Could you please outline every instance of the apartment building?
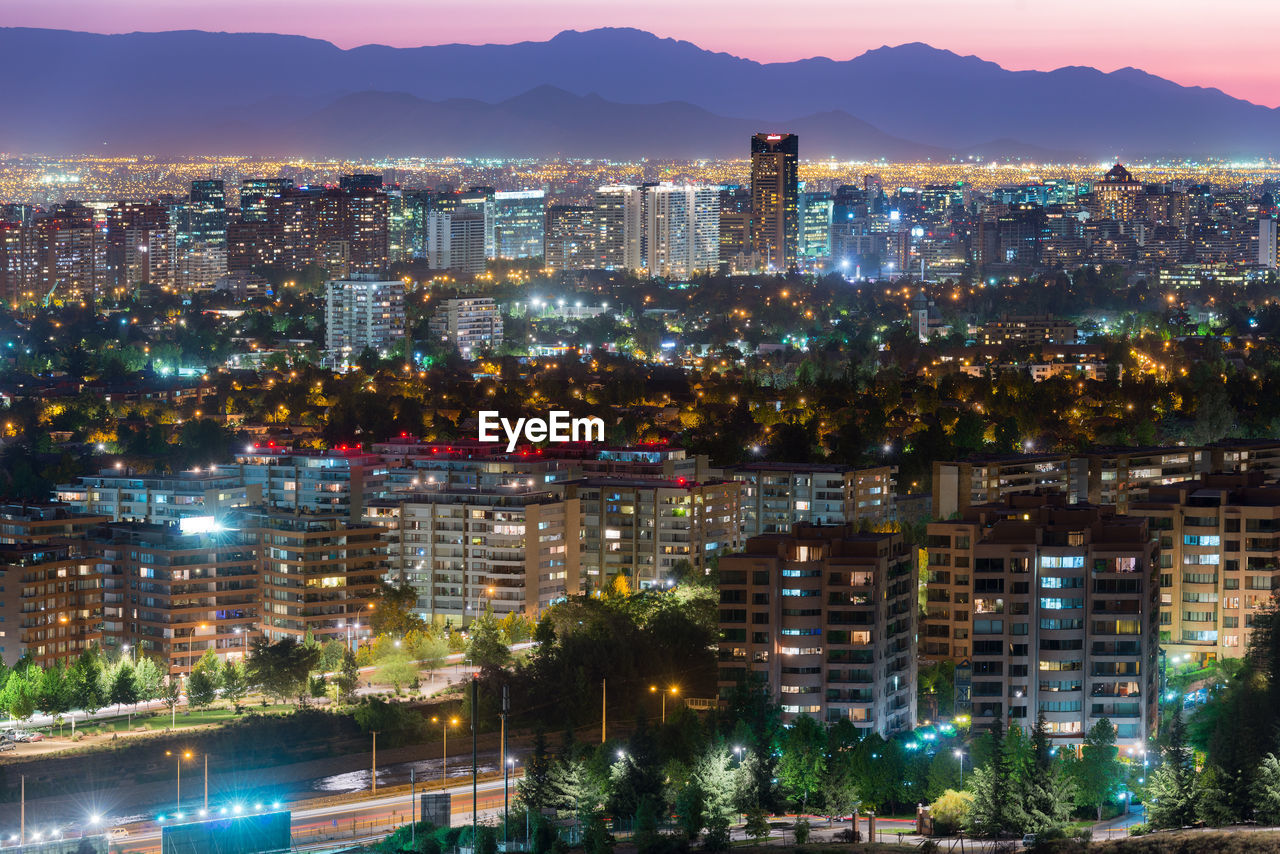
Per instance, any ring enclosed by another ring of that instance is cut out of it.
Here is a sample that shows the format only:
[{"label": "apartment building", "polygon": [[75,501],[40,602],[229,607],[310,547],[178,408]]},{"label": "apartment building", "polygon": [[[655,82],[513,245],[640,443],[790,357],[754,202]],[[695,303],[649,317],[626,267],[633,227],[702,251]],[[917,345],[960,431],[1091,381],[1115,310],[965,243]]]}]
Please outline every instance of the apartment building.
[{"label": "apartment building", "polygon": [[504,327],[501,311],[493,299],[486,297],[449,298],[441,302],[429,323],[429,331],[433,340],[454,347],[466,358],[478,357],[482,353],[499,349],[503,343]]},{"label": "apartment building", "polygon": [[388,467],[377,454],[364,452],[357,448],[342,447],[325,451],[299,451],[255,444],[236,455],[235,466],[225,466],[224,470],[237,471],[247,487],[255,487],[262,502],[281,509],[298,509],[314,513],[344,513],[350,521],[360,521],[367,504],[385,495]]},{"label": "apartment building", "polygon": [[729,469],[728,478],[743,484],[742,513],[745,538],[767,533],[786,533],[799,522],[830,525],[889,522],[894,518],[894,469],[888,466],[857,470],[833,465],[782,463],[753,463]]},{"label": "apartment building", "polygon": [[0,545],[30,544],[35,545],[79,537],[89,530],[111,520],[108,516],[76,513],[70,505],[56,503],[24,504],[0,505]]},{"label": "apartment building", "polygon": [[719,688],[722,698],[747,679],[757,679],[766,685],[773,700],[781,705],[784,722],[804,714],[829,723],[848,719],[861,729],[885,736],[911,730],[916,724],[916,659],[917,571],[914,552],[897,533],[857,533],[849,526],[816,526],[800,522],[790,532],[764,534],[747,540],[744,551],[723,557],[720,562],[720,606]]},{"label": "apartment building", "polygon": [[1043,712],[1051,739],[1074,745],[1103,717],[1115,724],[1120,746],[1140,746],[1155,731],[1157,710],[1158,581],[1159,547],[1143,518],[1115,515],[1113,508],[1068,503],[1064,494],[1007,495],[1002,502],[970,507],[959,518],[928,525],[927,609],[922,634],[922,657],[957,662],[957,707],[970,712],[975,726],[1030,724]]},{"label": "apartment building", "polygon": [[352,640],[368,633],[368,619],[382,578],[382,528],[352,521],[347,513],[314,513],[258,507],[243,512],[240,522],[257,547],[257,566],[260,573],[260,631],[271,642],[288,637],[302,642],[309,632],[321,643],[331,640]]},{"label": "apartment building", "polygon": [[428,621],[466,625],[488,606],[499,616],[517,612],[534,617],[551,604],[579,591],[580,523],[578,502],[546,489],[515,484],[476,491],[461,486],[423,484],[411,491],[372,503],[365,514],[367,522],[383,530],[388,578],[409,583],[418,591],[417,612]]},{"label": "apartment building", "polygon": [[934,461],[932,469],[933,495],[933,510],[936,518],[945,519],[967,510],[970,506],[998,501],[1008,495],[1027,494],[1052,488],[1067,493],[1070,487],[1070,457],[1066,454],[1014,454],[976,457],[965,461]]},{"label": "apartment building", "polygon": [[84,543],[86,556],[93,564],[98,578],[80,578],[88,594],[100,588],[102,599],[100,642],[105,649],[123,651],[126,644],[134,655],[148,655],[168,664],[170,674],[187,674],[208,649],[225,656],[243,655],[249,637],[258,627],[260,603],[258,555],[254,537],[238,528],[192,532],[177,525],[142,522],[116,522],[91,531]]},{"label": "apartment building", "polygon": [[1206,469],[1210,455],[1203,447],[1173,447],[1104,450],[1071,457],[1071,494],[1079,500],[1094,504],[1114,505],[1121,514],[1128,512],[1131,502],[1144,500],[1153,486],[1165,485],[1193,478]]},{"label": "apartment building", "polygon": [[1188,654],[1198,665],[1212,659],[1242,657],[1247,647],[1250,627],[1254,614],[1270,602],[1273,588],[1280,588],[1280,484],[1267,482],[1262,471],[1205,475],[1195,480],[1151,488],[1146,500],[1132,504],[1129,512],[1146,520],[1161,545],[1159,638],[1166,655],[1175,658]]},{"label": "apartment building", "polygon": [[79,477],[77,483],[58,485],[55,489],[56,500],[67,505],[72,513],[102,516],[114,521],[136,521],[157,524],[168,524],[195,517],[211,520],[224,519],[236,510],[261,502],[262,494],[258,485],[246,485],[240,473],[232,467],[210,467],[202,471],[197,469],[172,475],[139,475],[127,470],[104,470],[96,475]]},{"label": "apartment building", "polygon": [[59,662],[70,662],[93,644],[102,645],[104,640],[104,603],[103,576],[80,542],[27,542],[0,546],[0,561],[4,566],[3,584],[0,588],[0,656],[10,667],[25,653],[37,664],[46,667]]},{"label": "apartment building", "polygon": [[584,590],[598,589],[621,572],[637,589],[667,584],[677,563],[688,560],[696,574],[708,571],[711,557],[741,547],[741,483],[722,481],[697,482],[678,478],[674,480],[639,478],[589,477],[563,485],[564,497],[580,501],[582,532],[581,573]]}]

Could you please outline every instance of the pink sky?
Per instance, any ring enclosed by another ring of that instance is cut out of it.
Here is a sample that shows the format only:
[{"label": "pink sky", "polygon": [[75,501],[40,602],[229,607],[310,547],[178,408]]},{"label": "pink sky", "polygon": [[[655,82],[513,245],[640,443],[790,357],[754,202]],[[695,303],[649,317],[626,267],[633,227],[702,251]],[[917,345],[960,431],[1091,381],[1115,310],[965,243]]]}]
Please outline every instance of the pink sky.
[{"label": "pink sky", "polygon": [[994,61],[1010,69],[1049,69],[1065,65],[1090,65],[1106,71],[1132,65],[1186,85],[1211,86],[1266,106],[1280,106],[1280,63],[1274,62],[1272,43],[1280,27],[1280,5],[1262,0],[1216,0],[1211,4],[1184,0],[721,0],[208,0],[3,0],[0,25],[61,28],[102,32],[185,29],[295,33],[329,40],[344,48],[369,43],[409,46],[455,42],[492,43],[545,39],[562,30],[626,25],[761,61],[789,60],[818,55],[844,60],[881,45],[917,41]]}]

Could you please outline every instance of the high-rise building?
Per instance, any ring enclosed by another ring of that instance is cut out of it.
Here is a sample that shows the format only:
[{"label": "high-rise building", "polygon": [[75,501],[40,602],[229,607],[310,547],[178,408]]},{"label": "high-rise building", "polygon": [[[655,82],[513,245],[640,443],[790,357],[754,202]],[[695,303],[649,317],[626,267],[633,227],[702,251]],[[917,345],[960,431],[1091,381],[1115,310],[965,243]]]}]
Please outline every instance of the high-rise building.
[{"label": "high-rise building", "polygon": [[0,506],[0,544],[27,544],[40,545],[58,541],[75,539],[97,526],[112,521],[112,517],[105,514],[91,514],[77,511],[71,505],[60,503],[41,504],[11,504]]},{"label": "high-rise building", "polygon": [[594,216],[597,233],[596,242],[596,267],[603,269],[642,269],[645,261],[641,236],[643,228],[643,206],[644,188],[633,185],[615,185],[598,188],[594,198]]},{"label": "high-rise building", "polygon": [[1258,239],[1258,265],[1267,269],[1277,269],[1277,223],[1275,219],[1267,217],[1258,219],[1259,230]]},{"label": "high-rise building", "polygon": [[331,360],[345,364],[356,358],[367,348],[379,353],[386,353],[405,336],[405,286],[402,280],[383,280],[371,273],[348,279],[328,282],[326,286],[326,346]]},{"label": "high-rise building", "polygon": [[747,537],[770,533],[787,533],[796,524],[834,525],[889,522],[895,519],[894,467],[886,466],[864,469],[851,469],[836,465],[780,463],[750,463],[727,470],[725,476],[744,485],[741,501],[744,532]]},{"label": "high-rise building", "polygon": [[625,477],[589,477],[564,485],[564,496],[579,500],[583,530],[581,565],[583,585],[596,590],[621,572],[636,589],[666,585],[677,563],[686,560],[697,575],[708,571],[712,557],[739,547],[742,541],[741,532],[740,483],[723,481],[693,482],[680,477],[673,480]]},{"label": "high-rise building", "polygon": [[470,275],[478,275],[485,271],[485,255],[484,248],[486,221],[482,210],[476,206],[459,205],[451,209],[433,210],[427,214],[427,253],[428,265],[431,269],[448,270]]},{"label": "high-rise building", "polygon": [[267,222],[271,216],[272,202],[281,199],[288,191],[293,189],[294,184],[291,178],[253,178],[242,180],[239,198],[240,219],[244,222]]},{"label": "high-rise building", "polygon": [[1266,482],[1261,471],[1232,474],[1212,474],[1179,483],[1150,486],[1146,500],[1131,502],[1129,512],[1148,521],[1153,535],[1160,537],[1160,644],[1171,661],[1187,656],[1195,665],[1224,658],[1238,658],[1245,654],[1255,613],[1271,603],[1273,584],[1280,589],[1280,546],[1275,533],[1280,530],[1280,485]]},{"label": "high-rise building", "polygon": [[113,275],[115,287],[128,291],[141,286],[168,288],[174,287],[173,250],[170,234],[169,211],[164,205],[153,202],[120,202],[107,210],[107,260]]},{"label": "high-rise building", "polygon": [[495,257],[502,259],[518,259],[539,258],[544,256],[544,233],[546,217],[545,190],[528,190],[509,192],[495,192],[494,197],[494,233]]},{"label": "high-rise building", "polygon": [[304,451],[253,444],[237,454],[234,465],[224,465],[221,469],[236,471],[247,487],[258,487],[261,502],[272,508],[329,514],[346,514],[351,521],[361,521],[367,504],[385,495],[387,486],[387,465],[378,455],[344,447],[323,451]]},{"label": "high-rise building", "polygon": [[799,255],[811,264],[819,263],[831,257],[831,233],[833,210],[833,198],[830,192],[805,192],[799,194],[798,203],[799,235]]},{"label": "high-rise building", "polygon": [[860,729],[886,737],[911,730],[916,724],[916,657],[917,569],[913,551],[897,533],[858,534],[845,527],[819,527],[799,523],[791,531],[750,538],[742,552],[724,556],[720,562],[720,606],[719,689],[722,698],[752,678],[766,685],[771,699],[781,706],[784,723],[802,714],[830,723],[848,720]]},{"label": "high-rise building", "polygon": [[798,137],[793,134],[759,133],[753,136],[751,145],[752,247],[763,263],[776,270],[785,270],[795,266],[797,260],[799,231],[798,202]]},{"label": "high-rise building", "polygon": [[330,514],[255,508],[243,513],[242,529],[256,541],[261,597],[260,631],[269,641],[291,638],[302,643],[310,633],[318,642],[359,639],[369,635],[369,620],[382,578],[382,528],[351,521],[347,513]]},{"label": "high-rise building", "polygon": [[73,541],[29,542],[0,545],[0,560],[5,565],[4,590],[0,590],[0,612],[5,618],[0,629],[0,657],[10,667],[24,654],[44,668],[60,662],[69,664],[92,645],[103,646],[105,627],[103,585],[104,575],[84,547],[85,531],[77,532]]},{"label": "high-rise building", "polygon": [[246,486],[240,473],[232,465],[204,470],[192,470],[170,475],[156,474],[139,475],[129,471],[108,469],[94,475],[78,477],[77,482],[55,486],[55,499],[67,505],[72,513],[101,516],[113,521],[136,521],[157,524],[181,524],[184,519],[224,520],[236,510],[262,501],[259,486]]},{"label": "high-rise building", "polygon": [[483,231],[483,259],[492,259],[496,257],[495,229],[496,221],[496,194],[493,187],[479,186],[472,186],[458,196],[458,206],[464,209],[473,211],[480,215]]},{"label": "high-rise building", "polygon": [[719,264],[719,193],[714,187],[663,184],[646,188],[645,221],[646,268],[651,276],[688,277],[697,273],[715,272]]},{"label": "high-rise building", "polygon": [[1143,185],[1135,179],[1123,165],[1117,163],[1094,187],[1097,206],[1101,218],[1129,224],[1138,219],[1139,209],[1139,199],[1143,190]]},{"label": "high-rise building", "polygon": [[484,352],[497,350],[503,342],[503,319],[498,306],[491,297],[465,297],[444,300],[438,306],[435,314],[429,322],[429,330],[434,339],[456,348],[466,359]]},{"label": "high-rise building", "polygon": [[105,649],[120,651],[126,643],[135,654],[157,657],[172,675],[187,674],[208,649],[225,656],[242,656],[249,635],[256,631],[263,600],[274,602],[259,591],[259,552],[254,538],[234,522],[217,530],[140,522],[113,523],[91,533],[85,542],[87,553],[97,570],[102,596],[102,643]]},{"label": "high-rise building", "polygon": [[411,584],[418,593],[417,610],[427,620],[467,625],[488,606],[500,616],[515,612],[535,618],[544,608],[579,591],[579,522],[577,501],[545,489],[517,484],[495,488],[471,488],[423,483],[409,491],[373,503],[366,511],[366,520],[385,529],[384,539],[388,547],[388,576]]},{"label": "high-rise building", "polygon": [[1104,717],[1116,727],[1118,744],[1138,748],[1154,733],[1158,706],[1157,641],[1159,590],[1155,582],[1160,550],[1145,519],[1114,515],[1113,508],[1069,504],[1062,494],[1010,495],[1003,502],[970,507],[959,518],[928,524],[928,570],[922,657],[956,662],[957,711],[969,711],[974,727],[1017,724],[1027,728],[1043,713],[1051,740],[1078,745],[1086,733]]},{"label": "high-rise building", "polygon": [[545,262],[547,267],[556,272],[594,268],[597,264],[597,253],[596,244],[598,233],[595,208],[591,206],[553,205],[547,208],[545,238]]}]

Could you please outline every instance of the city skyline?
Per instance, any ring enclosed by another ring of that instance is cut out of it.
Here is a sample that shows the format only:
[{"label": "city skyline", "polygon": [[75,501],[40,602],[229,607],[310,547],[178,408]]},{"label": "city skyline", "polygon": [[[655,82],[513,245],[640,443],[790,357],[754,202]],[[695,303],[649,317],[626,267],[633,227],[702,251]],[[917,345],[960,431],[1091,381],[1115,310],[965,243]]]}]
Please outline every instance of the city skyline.
[{"label": "city skyline", "polygon": [[[830,0],[803,0],[785,22],[750,13],[764,7],[757,0],[731,8],[719,0],[707,0],[694,4],[670,2],[611,4],[607,10],[578,0],[562,0],[532,8],[505,0],[485,0],[440,16],[415,15],[422,7],[404,0],[381,0],[355,9],[336,2],[308,3],[305,19],[297,2],[172,4],[141,0],[96,3],[68,0],[56,4],[19,0],[8,5],[5,25],[114,33],[192,30],[294,34],[325,40],[345,49],[371,45],[406,47],[455,44],[502,44],[546,40],[563,31],[610,27],[633,27],[763,63],[783,63],[818,57],[842,61],[882,47],[921,42],[965,56],[975,55],[1011,70],[1050,70],[1082,64],[1106,72],[1135,67],[1184,85],[1217,88],[1233,96],[1272,108],[1280,105],[1280,73],[1268,64],[1267,18],[1276,23],[1280,14],[1244,0],[1226,0],[1211,17],[1191,3],[1156,6],[1146,0],[1113,5],[1091,0],[1077,5],[1067,21],[1055,9],[1007,0],[977,0],[962,6],[927,0],[902,10],[834,3]],[[1240,29],[1242,19],[1255,25]]]}]

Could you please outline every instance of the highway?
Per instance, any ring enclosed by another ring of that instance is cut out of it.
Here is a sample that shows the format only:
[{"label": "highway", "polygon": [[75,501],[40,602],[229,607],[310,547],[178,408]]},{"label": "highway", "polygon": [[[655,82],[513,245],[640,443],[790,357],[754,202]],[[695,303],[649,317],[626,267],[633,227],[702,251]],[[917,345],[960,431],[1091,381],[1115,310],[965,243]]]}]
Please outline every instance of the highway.
[{"label": "highway", "polygon": [[[410,790],[398,788],[394,794],[371,796],[356,800],[347,798],[313,806],[304,805],[292,811],[293,845],[300,850],[319,850],[332,848],[343,842],[353,843],[378,839],[410,821],[412,797]],[[155,854],[160,851],[161,825],[152,820],[127,825],[128,836],[114,840],[110,849],[119,854]],[[503,785],[501,779],[480,782],[478,786],[478,813],[481,820],[501,815],[503,804]],[[471,783],[449,787],[454,826],[469,823],[472,814]],[[510,794],[514,800],[516,777],[510,781]],[[441,790],[419,788],[419,792]]]}]

